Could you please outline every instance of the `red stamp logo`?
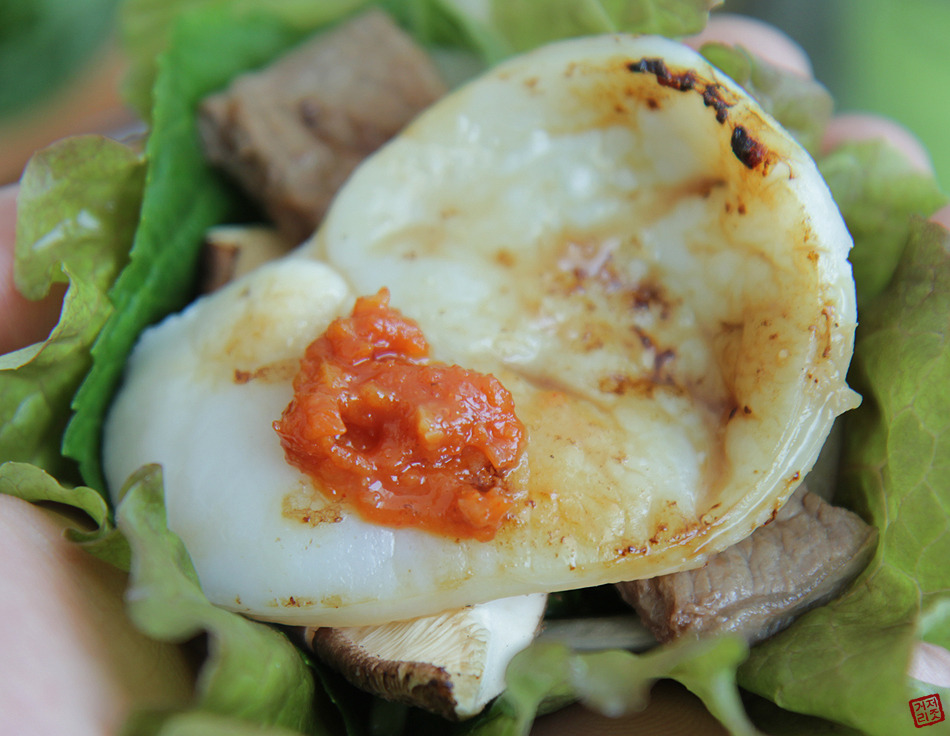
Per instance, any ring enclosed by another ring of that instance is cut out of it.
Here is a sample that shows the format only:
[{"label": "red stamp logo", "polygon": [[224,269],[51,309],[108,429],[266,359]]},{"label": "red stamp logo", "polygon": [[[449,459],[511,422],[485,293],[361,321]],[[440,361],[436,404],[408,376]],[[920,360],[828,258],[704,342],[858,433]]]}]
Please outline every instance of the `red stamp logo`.
[{"label": "red stamp logo", "polygon": [[910,700],[909,704],[914,723],[917,728],[936,724],[945,721],[945,716],[939,694],[930,695]]}]

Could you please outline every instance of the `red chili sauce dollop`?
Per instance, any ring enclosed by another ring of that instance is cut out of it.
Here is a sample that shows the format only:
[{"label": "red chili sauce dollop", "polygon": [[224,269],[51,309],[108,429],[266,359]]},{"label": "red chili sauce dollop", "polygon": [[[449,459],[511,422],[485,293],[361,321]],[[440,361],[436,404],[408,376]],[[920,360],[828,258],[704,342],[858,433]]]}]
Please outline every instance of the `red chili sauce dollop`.
[{"label": "red chili sauce dollop", "polygon": [[293,383],[294,396],[275,425],[288,461],[311,476],[325,493],[351,503],[366,520],[392,527],[414,527],[451,537],[492,540],[515,503],[505,479],[520,460],[525,447],[525,428],[515,414],[512,396],[494,376],[430,361],[428,344],[418,325],[389,306],[389,290],[383,289],[374,296],[358,298],[351,316],[335,320],[307,349]]}]

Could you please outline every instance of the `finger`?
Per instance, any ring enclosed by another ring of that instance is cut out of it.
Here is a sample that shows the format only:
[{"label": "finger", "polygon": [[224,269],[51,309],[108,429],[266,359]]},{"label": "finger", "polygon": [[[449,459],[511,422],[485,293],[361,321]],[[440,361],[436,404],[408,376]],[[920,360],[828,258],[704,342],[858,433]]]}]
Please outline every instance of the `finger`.
[{"label": "finger", "polygon": [[[836,116],[831,120],[826,130],[822,145],[823,152],[827,153],[849,141],[874,140],[884,140],[901,152],[912,167],[921,173],[931,175],[935,173],[934,166],[925,146],[912,132],[902,125],[888,118],[867,113],[852,113]],[[950,204],[931,215],[930,220],[950,230]]]},{"label": "finger", "polygon": [[950,651],[942,647],[920,641],[914,651],[908,674],[916,679],[941,687],[950,687]]},{"label": "finger", "polygon": [[930,220],[941,225],[950,231],[950,204],[938,210],[934,215],[931,216]]},{"label": "finger", "polygon": [[12,496],[0,494],[0,648],[0,711],[4,734],[117,734],[129,713],[142,708],[180,707],[191,699],[193,676],[182,649],[154,641],[139,632],[127,616],[123,596],[127,581],[124,573],[84,551],[64,537],[64,527],[73,525],[63,517]]},{"label": "finger", "polygon": [[811,77],[813,72],[809,58],[801,46],[777,28],[763,21],[741,15],[725,14],[718,14],[711,17],[705,29],[697,35],[683,39],[686,44],[696,49],[708,42],[717,42],[730,45],[741,45],[756,56],[772,64],[804,77]]},{"label": "finger", "polygon": [[16,290],[13,274],[17,186],[9,185],[0,188],[0,355],[46,338],[58,319],[65,287],[57,284],[48,296],[38,301],[27,300]]},{"label": "finger", "polygon": [[931,159],[925,147],[919,139],[904,126],[886,117],[865,113],[850,113],[836,116],[830,121],[825,133],[822,144],[823,153],[827,153],[845,142],[880,139],[885,140],[899,150],[913,167],[920,172],[932,174],[934,170]]}]

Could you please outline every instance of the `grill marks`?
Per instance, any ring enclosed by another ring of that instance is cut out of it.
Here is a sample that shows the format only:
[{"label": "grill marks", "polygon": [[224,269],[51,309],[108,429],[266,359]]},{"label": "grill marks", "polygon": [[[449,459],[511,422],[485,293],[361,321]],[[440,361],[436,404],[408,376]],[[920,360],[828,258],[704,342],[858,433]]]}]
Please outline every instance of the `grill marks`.
[{"label": "grill marks", "polygon": [[[599,393],[621,396],[632,392],[649,397],[658,387],[679,392],[685,391],[675,376],[676,349],[659,341],[656,328],[662,328],[673,318],[680,301],[667,291],[657,273],[633,278],[624,264],[623,252],[638,249],[636,243],[622,243],[618,238],[606,238],[602,243],[567,236],[556,257],[557,269],[551,273],[550,294],[569,297],[581,307],[569,329],[575,338],[565,338],[584,353],[604,350],[607,346],[621,344],[625,346],[627,357],[624,370],[607,370],[596,380]],[[615,330],[617,324],[624,324],[621,329]],[[605,313],[615,317],[603,319]]]},{"label": "grill marks", "polygon": [[731,140],[731,146],[733,151],[736,156],[747,168],[754,169],[767,159],[769,152],[762,143],[753,138],[744,126],[738,125],[734,128]]},{"label": "grill marks", "polygon": [[633,62],[627,65],[629,70],[636,73],[650,73],[655,75],[659,84],[682,91],[695,89],[699,80],[694,70],[689,70],[676,74],[672,73],[661,58],[643,58],[637,62]]},{"label": "grill marks", "polygon": [[[627,63],[627,69],[633,73],[654,75],[659,85],[683,92],[695,91],[701,95],[704,105],[714,110],[717,122],[723,125],[729,123],[730,109],[735,103],[727,100],[723,95],[724,87],[720,84],[702,79],[693,69],[677,72],[672,72],[661,58],[643,58],[638,61]],[[768,173],[774,156],[764,144],[753,136],[746,127],[740,124],[734,124],[730,142],[733,153],[740,162],[749,169],[755,169],[761,167],[763,175]],[[658,107],[657,101],[651,99],[649,105],[653,110]]]}]

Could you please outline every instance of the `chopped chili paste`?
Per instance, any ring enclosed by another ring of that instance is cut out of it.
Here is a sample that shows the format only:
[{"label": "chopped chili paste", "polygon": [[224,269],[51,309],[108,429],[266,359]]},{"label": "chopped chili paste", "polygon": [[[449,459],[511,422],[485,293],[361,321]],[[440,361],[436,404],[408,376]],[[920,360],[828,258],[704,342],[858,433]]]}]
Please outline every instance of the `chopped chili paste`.
[{"label": "chopped chili paste", "polygon": [[389,291],[383,288],[376,296],[359,298],[350,317],[336,319],[307,349],[293,383],[294,397],[275,425],[288,461],[311,476],[325,493],[345,499],[368,521],[394,527],[412,526],[443,535],[487,541],[493,538],[515,502],[505,480],[520,460],[525,444],[525,428],[516,416],[512,396],[494,376],[429,360],[429,346],[417,324],[389,306]]}]

